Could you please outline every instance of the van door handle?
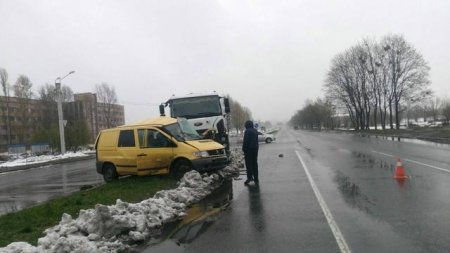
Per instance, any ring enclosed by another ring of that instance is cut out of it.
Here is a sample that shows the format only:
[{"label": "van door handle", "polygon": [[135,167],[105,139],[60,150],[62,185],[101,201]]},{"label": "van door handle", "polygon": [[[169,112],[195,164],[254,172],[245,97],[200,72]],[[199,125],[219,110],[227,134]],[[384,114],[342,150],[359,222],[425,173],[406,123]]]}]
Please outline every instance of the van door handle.
[{"label": "van door handle", "polygon": [[139,157],[147,156],[147,154],[143,153],[139,154],[136,156]]}]

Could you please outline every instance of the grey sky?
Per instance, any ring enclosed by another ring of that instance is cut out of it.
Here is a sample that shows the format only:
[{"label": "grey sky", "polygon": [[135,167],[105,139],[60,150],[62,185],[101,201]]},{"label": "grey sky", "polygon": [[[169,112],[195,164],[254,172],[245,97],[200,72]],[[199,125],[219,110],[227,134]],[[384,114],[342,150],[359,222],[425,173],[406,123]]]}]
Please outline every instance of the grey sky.
[{"label": "grey sky", "polygon": [[35,88],[46,83],[53,84],[56,78],[73,70],[77,72],[62,82],[77,92],[92,92],[96,83],[107,82],[116,88],[120,103],[125,104],[126,122],[158,115],[157,104],[166,100],[173,94],[181,95],[193,92],[209,92],[214,90],[222,94],[229,94],[251,109],[256,120],[286,120],[310,98],[322,96],[322,85],[332,57],[366,37],[378,38],[391,33],[400,33],[423,54],[431,68],[432,89],[439,95],[450,95],[450,62],[450,1],[414,1],[410,0],[354,1],[346,0],[312,1],[246,1],[176,0],[152,1],[84,1],[0,0],[0,66],[9,72],[11,85],[20,73],[29,76]]}]

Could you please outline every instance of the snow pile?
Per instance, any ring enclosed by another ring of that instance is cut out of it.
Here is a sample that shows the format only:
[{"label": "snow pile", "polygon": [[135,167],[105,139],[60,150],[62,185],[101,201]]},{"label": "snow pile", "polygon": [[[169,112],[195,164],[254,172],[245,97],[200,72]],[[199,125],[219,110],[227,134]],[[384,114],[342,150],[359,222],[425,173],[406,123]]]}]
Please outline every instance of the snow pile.
[{"label": "snow pile", "polygon": [[244,168],[244,155],[242,150],[237,148],[231,150],[231,161],[232,161],[230,166],[233,168]]},{"label": "snow pile", "polygon": [[86,157],[90,155],[82,152],[68,152],[62,155],[47,155],[35,156],[31,156],[24,158],[20,158],[10,161],[5,162],[0,165],[2,167],[13,167],[26,165],[33,164],[45,163],[46,162],[60,160],[69,158],[80,157]]},{"label": "snow pile", "polygon": [[23,242],[10,243],[6,248],[0,248],[0,252],[14,253],[24,252],[28,253],[41,252],[114,252],[129,251],[133,245],[145,241],[158,234],[163,224],[185,216],[185,211],[188,206],[200,200],[211,193],[215,188],[219,187],[224,179],[239,175],[239,165],[243,162],[236,160],[243,156],[235,153],[233,163],[220,171],[209,175],[193,171],[188,172],[178,183],[178,188],[156,192],[154,197],[135,204],[124,202],[118,199],[115,205],[108,206],[97,204],[94,209],[81,210],[77,219],[73,219],[69,214],[64,214],[59,224],[45,231],[46,236],[39,239],[37,247]]}]

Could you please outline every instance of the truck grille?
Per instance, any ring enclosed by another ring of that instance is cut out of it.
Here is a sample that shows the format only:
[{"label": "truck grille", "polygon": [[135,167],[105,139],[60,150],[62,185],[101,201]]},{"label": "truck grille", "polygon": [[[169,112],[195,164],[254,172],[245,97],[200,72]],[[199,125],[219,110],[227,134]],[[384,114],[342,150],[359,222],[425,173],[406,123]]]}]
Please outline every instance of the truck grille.
[{"label": "truck grille", "polygon": [[223,149],[217,149],[215,150],[209,150],[207,151],[210,156],[219,155],[223,155],[225,154],[225,150]]}]

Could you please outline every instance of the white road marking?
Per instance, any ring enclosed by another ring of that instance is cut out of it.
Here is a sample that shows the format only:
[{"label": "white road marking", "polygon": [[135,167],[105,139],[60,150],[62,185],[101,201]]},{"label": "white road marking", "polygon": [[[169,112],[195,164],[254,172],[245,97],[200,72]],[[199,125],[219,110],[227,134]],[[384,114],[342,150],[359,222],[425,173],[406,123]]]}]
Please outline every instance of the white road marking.
[{"label": "white road marking", "polygon": [[319,191],[311,175],[298,151],[297,150],[295,151],[302,165],[314,192],[319,204],[320,205],[329,225],[338,245],[342,253],[350,253],[351,251],[345,240],[345,239],[338,226],[334,218],[322,196]]},{"label": "white road marking", "polygon": [[[450,170],[446,169],[431,165],[427,164],[417,161],[405,158],[402,158],[403,161],[405,161],[418,164],[424,166],[425,166],[438,170],[443,171],[449,173],[450,173]],[[395,158],[395,156],[393,155],[381,152],[380,152],[373,150],[372,152],[386,156]]]}]

